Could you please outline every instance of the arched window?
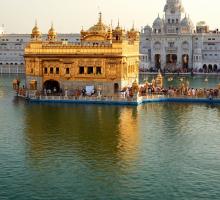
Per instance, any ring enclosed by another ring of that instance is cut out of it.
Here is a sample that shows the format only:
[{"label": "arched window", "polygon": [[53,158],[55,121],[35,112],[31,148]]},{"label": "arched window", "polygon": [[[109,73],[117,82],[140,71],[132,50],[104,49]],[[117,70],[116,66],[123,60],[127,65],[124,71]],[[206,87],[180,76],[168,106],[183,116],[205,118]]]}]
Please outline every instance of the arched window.
[{"label": "arched window", "polygon": [[70,68],[66,68],[66,74],[70,74]]},{"label": "arched window", "polygon": [[44,74],[47,74],[48,72],[48,71],[47,67],[44,67]]},{"label": "arched window", "polygon": [[50,74],[53,74],[53,67],[50,67]]},{"label": "arched window", "polygon": [[210,64],[209,63],[208,70],[210,72],[212,72],[213,68],[214,67]]},{"label": "arched window", "polygon": [[56,74],[59,74],[59,67],[56,67]]}]

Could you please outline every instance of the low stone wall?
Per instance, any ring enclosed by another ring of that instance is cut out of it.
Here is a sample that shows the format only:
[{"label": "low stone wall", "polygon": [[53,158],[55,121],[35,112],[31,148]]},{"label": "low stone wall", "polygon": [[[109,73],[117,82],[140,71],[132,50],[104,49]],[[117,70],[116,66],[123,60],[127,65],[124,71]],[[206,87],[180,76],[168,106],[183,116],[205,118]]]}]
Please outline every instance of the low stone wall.
[{"label": "low stone wall", "polygon": [[53,96],[41,96],[37,97],[33,96],[31,97],[30,95],[29,102],[34,103],[56,103],[83,104],[94,104],[115,105],[122,105],[120,106],[127,105],[136,106],[147,103],[184,103],[215,104],[220,104],[220,98],[188,98],[180,97],[172,98],[164,96],[152,97],[138,97],[137,99],[133,98],[121,98],[99,97],[101,98],[95,97],[77,97]]}]

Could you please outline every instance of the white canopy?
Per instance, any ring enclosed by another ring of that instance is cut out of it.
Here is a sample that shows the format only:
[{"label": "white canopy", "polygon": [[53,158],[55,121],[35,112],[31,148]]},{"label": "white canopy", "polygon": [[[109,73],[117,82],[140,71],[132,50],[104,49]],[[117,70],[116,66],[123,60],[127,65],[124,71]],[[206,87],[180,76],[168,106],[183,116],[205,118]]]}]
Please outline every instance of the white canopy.
[{"label": "white canopy", "polygon": [[94,86],[86,86],[86,95],[90,95],[88,96],[92,95],[92,94],[94,91]]}]

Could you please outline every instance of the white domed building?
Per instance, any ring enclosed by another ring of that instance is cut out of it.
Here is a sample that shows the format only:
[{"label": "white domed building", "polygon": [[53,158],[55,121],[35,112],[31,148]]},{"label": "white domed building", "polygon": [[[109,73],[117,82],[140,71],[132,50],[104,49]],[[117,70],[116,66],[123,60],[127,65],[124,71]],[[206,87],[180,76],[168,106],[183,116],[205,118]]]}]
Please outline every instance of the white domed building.
[{"label": "white domed building", "polygon": [[[208,26],[201,22],[195,28],[191,19],[184,12],[184,8],[181,0],[166,0],[166,4],[164,8],[164,16],[162,19],[159,15],[153,22],[152,27],[148,25],[143,28],[141,32],[141,45],[140,43],[141,61],[140,68],[144,70],[152,68],[156,70],[160,69],[164,70],[173,71],[179,69],[189,70],[193,69],[197,70],[202,69],[209,71],[217,71],[220,67],[220,52],[210,52],[214,50],[220,49],[220,35],[218,30],[210,32]],[[210,55],[214,56],[216,58],[211,58]],[[219,44],[219,48],[215,47]]]},{"label": "white domed building", "polygon": [[164,31],[164,23],[163,19],[161,19],[159,15],[158,16],[153,23],[153,33],[158,34],[162,34]]}]

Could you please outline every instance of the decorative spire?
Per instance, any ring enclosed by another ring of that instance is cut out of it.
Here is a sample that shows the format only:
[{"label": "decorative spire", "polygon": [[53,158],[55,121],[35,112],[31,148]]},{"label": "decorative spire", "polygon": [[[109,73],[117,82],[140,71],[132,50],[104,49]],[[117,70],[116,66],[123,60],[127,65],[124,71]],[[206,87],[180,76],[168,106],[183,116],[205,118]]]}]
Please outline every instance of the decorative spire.
[{"label": "decorative spire", "polygon": [[51,23],[51,29],[55,28],[54,27],[53,20]]},{"label": "decorative spire", "polygon": [[35,27],[37,27],[38,26],[37,19],[35,19]]},{"label": "decorative spire", "polygon": [[133,21],[132,27],[131,31],[135,31],[135,22]]},{"label": "decorative spire", "polygon": [[99,12],[99,24],[102,24],[102,12]]},{"label": "decorative spire", "polygon": [[121,27],[120,26],[120,21],[118,17],[118,21],[117,28]]},{"label": "decorative spire", "polygon": [[112,25],[110,24],[108,28],[108,32],[112,32]]}]

